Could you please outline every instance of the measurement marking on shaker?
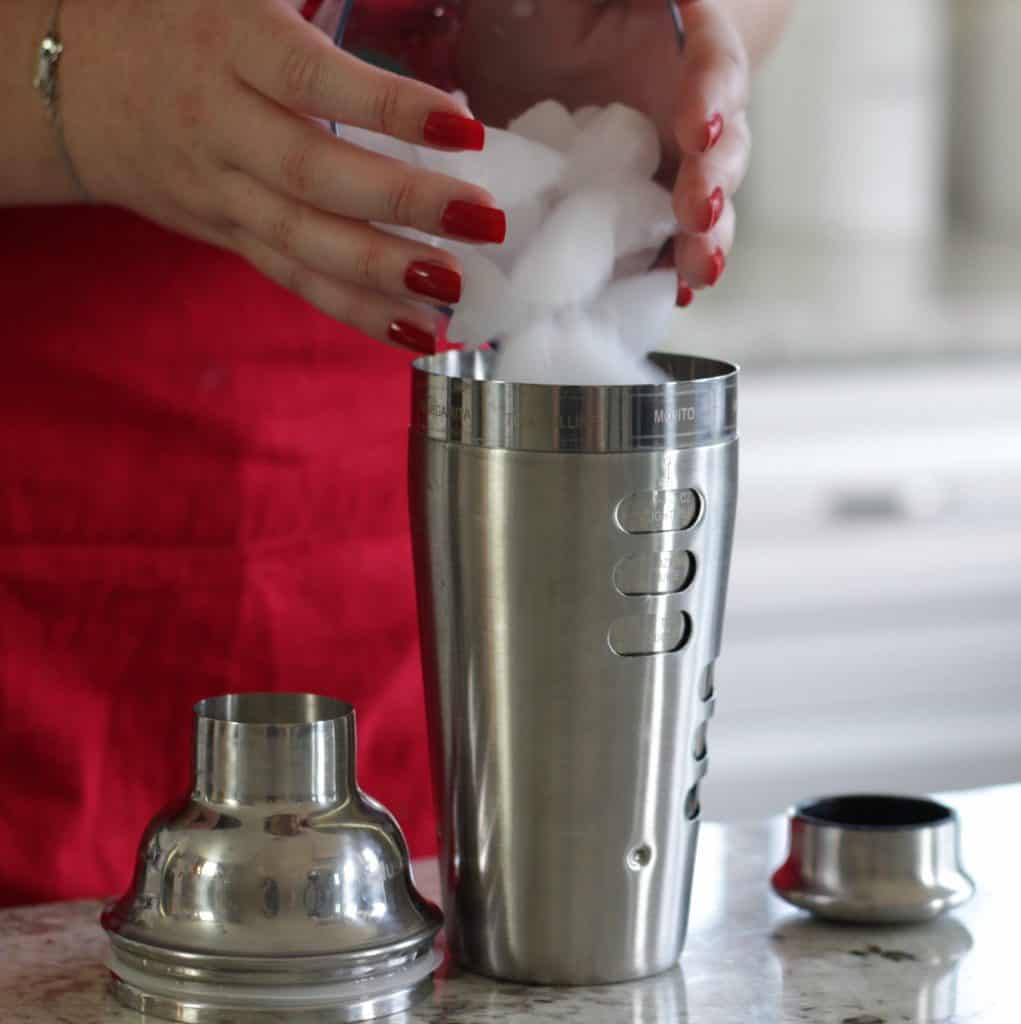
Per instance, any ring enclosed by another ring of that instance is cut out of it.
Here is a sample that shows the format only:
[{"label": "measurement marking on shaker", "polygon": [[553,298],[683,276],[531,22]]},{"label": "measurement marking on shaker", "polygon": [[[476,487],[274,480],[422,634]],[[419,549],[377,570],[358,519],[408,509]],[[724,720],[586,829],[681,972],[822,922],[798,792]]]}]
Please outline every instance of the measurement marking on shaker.
[{"label": "measurement marking on shaker", "polygon": [[661,408],[653,410],[653,421],[655,425],[666,425],[695,422],[696,418],[695,408],[691,406],[685,407]]},{"label": "measurement marking on shaker", "polygon": [[672,532],[688,529],[696,523],[701,513],[702,502],[697,492],[691,489],[681,490],[660,490],[636,492],[622,501],[618,507],[617,514],[618,523],[625,532],[634,534]]}]

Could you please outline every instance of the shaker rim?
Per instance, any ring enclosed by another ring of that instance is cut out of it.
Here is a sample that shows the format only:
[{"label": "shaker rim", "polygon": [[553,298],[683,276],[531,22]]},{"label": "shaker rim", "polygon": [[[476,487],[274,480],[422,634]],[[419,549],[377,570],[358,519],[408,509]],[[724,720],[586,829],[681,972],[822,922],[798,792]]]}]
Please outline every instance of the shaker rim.
[{"label": "shaker rim", "polygon": [[730,442],[737,438],[737,366],[719,359],[682,353],[650,352],[649,361],[664,370],[669,380],[651,384],[550,384],[508,381],[489,376],[496,354],[493,350],[478,349],[446,352],[418,359],[412,365],[412,431],[429,439],[469,447],[545,453],[615,453],[667,451]]},{"label": "shaker rim", "polygon": [[193,705],[193,714],[198,718],[227,724],[281,727],[311,725],[345,720],[354,716],[354,709],[350,704],[334,698],[315,694],[284,691],[259,691],[255,692],[233,693],[204,698]]},{"label": "shaker rim", "polygon": [[540,392],[595,391],[612,393],[654,393],[670,388],[725,384],[735,380],[740,374],[740,364],[716,358],[679,352],[653,351],[648,353],[649,360],[670,374],[669,366],[688,361],[692,375],[684,377],[670,376],[669,380],[659,383],[621,384],[557,384],[527,381],[523,382],[482,374],[481,365],[489,362],[496,353],[488,349],[451,350],[417,358],[411,365],[415,372],[438,378]]},{"label": "shaker rim", "polygon": [[819,797],[798,803],[790,811],[790,817],[810,826],[837,829],[850,832],[891,832],[927,829],[955,821],[957,816],[951,808],[931,798],[905,795],[872,793],[854,793]]}]

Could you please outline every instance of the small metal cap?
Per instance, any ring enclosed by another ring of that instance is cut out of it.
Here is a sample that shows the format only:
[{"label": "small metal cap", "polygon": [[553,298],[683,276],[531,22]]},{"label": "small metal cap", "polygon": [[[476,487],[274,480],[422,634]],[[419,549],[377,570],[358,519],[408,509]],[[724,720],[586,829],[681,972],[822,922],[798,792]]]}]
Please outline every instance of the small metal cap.
[{"label": "small metal cap", "polygon": [[960,864],[958,818],[950,808],[929,799],[884,795],[849,795],[826,798],[800,805],[791,812],[788,859],[772,876],[773,890],[783,899],[822,918],[853,923],[912,923],[930,920],[966,902],[974,894],[974,884]]}]

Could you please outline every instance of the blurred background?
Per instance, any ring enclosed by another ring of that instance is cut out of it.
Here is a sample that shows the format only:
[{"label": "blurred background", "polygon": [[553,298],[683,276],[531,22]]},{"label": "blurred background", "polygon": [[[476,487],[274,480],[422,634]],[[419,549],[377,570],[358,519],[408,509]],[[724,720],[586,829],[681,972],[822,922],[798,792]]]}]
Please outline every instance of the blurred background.
[{"label": "blurred background", "polygon": [[935,791],[1021,779],[1021,130],[1021,2],[1016,0],[801,0],[786,38],[759,78],[753,110],[754,162],[739,204],[739,236],[724,284],[676,318],[674,346],[739,361],[745,369],[741,387],[742,477],[734,561],[703,808],[711,819],[761,816],[814,793],[858,790]]}]

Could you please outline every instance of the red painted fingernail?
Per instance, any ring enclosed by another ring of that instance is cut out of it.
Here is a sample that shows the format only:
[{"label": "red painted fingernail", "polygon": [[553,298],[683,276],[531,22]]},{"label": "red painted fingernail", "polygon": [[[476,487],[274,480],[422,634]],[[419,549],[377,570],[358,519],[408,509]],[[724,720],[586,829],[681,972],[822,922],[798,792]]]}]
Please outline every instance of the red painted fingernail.
[{"label": "red painted fingernail", "polygon": [[429,144],[453,149],[478,151],[484,149],[485,131],[483,123],[470,117],[446,112],[437,111],[429,114],[424,125],[423,138]]},{"label": "red painted fingernail", "polygon": [[724,125],[723,116],[717,113],[707,121],[704,127],[705,133],[704,137],[703,152],[707,152],[714,147],[723,133]]},{"label": "red painted fingernail", "polygon": [[702,230],[703,233],[707,232],[713,228],[718,222],[723,212],[725,201],[724,194],[721,188],[717,187],[711,194],[706,202],[706,207]]},{"label": "red painted fingernail", "polygon": [[448,234],[460,237],[471,241],[487,243],[502,243],[506,237],[507,225],[506,216],[503,210],[465,201],[452,201],[447,206],[442,215],[441,221],[443,230]]},{"label": "red painted fingernail", "polygon": [[409,291],[447,303],[455,303],[460,300],[462,289],[462,275],[456,271],[440,264],[424,261],[415,261],[410,264],[405,273],[404,282]]},{"label": "red painted fingernail", "polygon": [[396,320],[390,323],[387,333],[389,340],[400,346],[419,353],[433,355],[437,350],[437,339],[435,334],[421,328],[407,320]]},{"label": "red painted fingernail", "polygon": [[694,291],[687,284],[681,284],[677,290],[676,305],[681,308],[686,308],[691,304],[694,298]]},{"label": "red painted fingernail", "polygon": [[709,266],[706,282],[707,286],[711,287],[715,285],[723,275],[726,267],[726,260],[724,252],[721,248],[716,248],[710,257]]}]

